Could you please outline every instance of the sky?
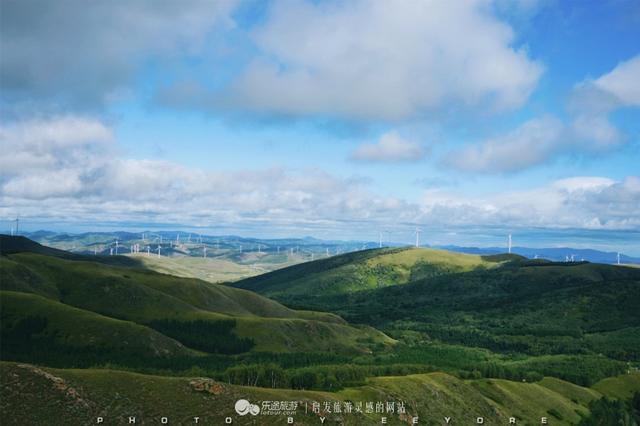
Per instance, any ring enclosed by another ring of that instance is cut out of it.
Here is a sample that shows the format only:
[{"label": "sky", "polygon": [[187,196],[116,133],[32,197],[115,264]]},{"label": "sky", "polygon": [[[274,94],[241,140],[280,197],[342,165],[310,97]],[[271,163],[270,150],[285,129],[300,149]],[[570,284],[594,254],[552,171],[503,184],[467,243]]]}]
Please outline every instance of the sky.
[{"label": "sky", "polygon": [[564,1],[551,0],[357,1],[114,0],[109,2],[0,0],[0,219],[4,233],[18,214],[25,229],[81,230],[100,229],[186,229],[267,237],[302,236],[374,240],[382,230],[390,241],[411,242],[418,226],[425,244],[501,245],[512,232],[516,245],[593,247],[640,255],[640,3],[634,0]]}]

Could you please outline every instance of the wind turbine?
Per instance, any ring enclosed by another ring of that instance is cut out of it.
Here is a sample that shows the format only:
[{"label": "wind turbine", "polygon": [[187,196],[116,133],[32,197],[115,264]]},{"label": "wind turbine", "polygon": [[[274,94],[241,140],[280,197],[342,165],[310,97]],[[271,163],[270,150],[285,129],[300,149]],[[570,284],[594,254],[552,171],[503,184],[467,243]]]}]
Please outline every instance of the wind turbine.
[{"label": "wind turbine", "polygon": [[511,254],[512,250],[512,235],[510,232],[508,235],[508,253]]},{"label": "wind turbine", "polygon": [[203,257],[206,258],[207,256],[207,248],[205,245],[203,248]]},{"label": "wind turbine", "polygon": [[617,256],[617,265],[618,265],[622,264],[620,262],[620,254],[618,251]]},{"label": "wind turbine", "polygon": [[149,258],[150,254],[150,246],[147,246],[147,255]]},{"label": "wind turbine", "polygon": [[415,230],[415,234],[416,238],[415,247],[418,248],[419,246],[419,236],[422,231],[419,227],[416,227]]},{"label": "wind turbine", "polygon": [[162,246],[158,245],[157,250],[157,256],[160,257],[161,257],[161,247]]},{"label": "wind turbine", "polygon": [[119,245],[118,239],[116,239],[115,244],[115,254],[118,255],[118,251]]}]

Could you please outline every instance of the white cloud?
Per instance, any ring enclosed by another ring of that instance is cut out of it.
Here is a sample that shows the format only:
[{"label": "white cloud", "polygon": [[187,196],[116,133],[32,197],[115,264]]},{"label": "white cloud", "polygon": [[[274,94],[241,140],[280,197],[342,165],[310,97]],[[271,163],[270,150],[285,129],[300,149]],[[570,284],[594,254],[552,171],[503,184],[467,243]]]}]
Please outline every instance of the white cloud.
[{"label": "white cloud", "polygon": [[445,161],[450,166],[465,171],[483,173],[492,173],[513,172],[545,162],[551,155],[557,151],[560,144],[563,132],[563,124],[557,119],[550,116],[528,121],[515,130],[506,135],[487,140],[480,144],[467,146],[461,150],[450,153]]},{"label": "white cloud", "polygon": [[[302,223],[367,220],[373,215],[380,217],[397,214],[395,207],[406,205],[404,201],[388,197],[375,197],[358,179],[340,178],[318,170],[305,170],[296,174],[277,169],[225,172],[190,169],[176,163],[166,161],[126,159],[120,156],[109,129],[100,123],[88,118],[64,116],[0,126],[0,164],[7,165],[0,170],[0,216],[12,214],[18,209],[23,216],[42,217],[57,217],[64,221],[83,220],[110,221],[124,220],[194,222],[270,223],[295,222]],[[21,162],[13,165],[17,156]]]},{"label": "white cloud", "polygon": [[573,228],[592,229],[638,229],[640,225],[640,211],[637,207],[640,203],[640,177],[631,176],[621,181],[598,177],[575,177],[556,181],[546,185],[530,189],[497,193],[481,197],[466,196],[449,191],[435,190],[426,191],[422,200],[423,220],[427,223],[444,223],[451,226],[462,225],[517,227]]},{"label": "white cloud", "polygon": [[314,2],[299,0],[273,2],[264,24],[250,33],[258,53],[224,93],[206,93],[205,85],[197,90],[184,86],[167,91],[162,98],[165,102],[202,108],[249,110],[260,113],[299,116],[313,115],[355,119],[401,120],[435,111],[452,104],[466,108],[478,108],[500,110],[515,108],[523,104],[535,87],[542,72],[542,66],[528,57],[526,49],[515,46],[513,30],[495,17],[489,4],[482,1],[410,1],[390,2],[371,0],[357,0],[353,2]]},{"label": "white cloud", "polygon": [[593,86],[615,97],[621,106],[640,106],[640,54],[628,60],[620,63],[615,67],[615,69],[592,82]]},{"label": "white cloud", "polygon": [[366,144],[362,144],[353,151],[350,158],[357,161],[374,162],[398,162],[417,161],[425,157],[425,149],[418,143],[404,139],[395,132],[389,132],[382,135],[376,143]]},{"label": "white cloud", "polygon": [[9,175],[29,173],[36,173],[43,170],[60,170],[69,167],[91,167],[100,157],[95,154],[99,152],[107,152],[113,143],[113,136],[111,130],[101,122],[93,118],[67,115],[50,118],[38,118],[12,124],[0,125],[0,169],[5,176]]},{"label": "white cloud", "polygon": [[23,217],[63,222],[101,222],[180,223],[201,226],[224,225],[311,228],[324,227],[369,229],[373,226],[423,223],[438,226],[525,226],[621,229],[640,229],[640,177],[629,177],[622,181],[599,177],[579,177],[561,180],[537,188],[505,192],[479,197],[459,195],[451,189],[426,191],[423,198],[417,201],[391,196],[380,196],[374,193],[359,179],[338,177],[319,170],[304,170],[295,174],[282,169],[250,170],[229,172],[193,169],[168,161],[126,159],[120,156],[109,128],[90,118],[63,116],[0,127],[4,149],[0,150],[0,164],[10,164],[16,153],[32,160],[11,169],[0,168],[0,217],[14,217],[17,212]]},{"label": "white cloud", "polygon": [[625,140],[623,133],[609,121],[608,114],[618,108],[640,106],[640,55],[619,64],[611,71],[594,80],[588,79],[576,85],[570,97],[569,111],[571,115],[570,122],[566,124],[551,116],[536,118],[524,123],[510,133],[467,146],[449,153],[444,159],[444,163],[459,170],[480,173],[494,173],[515,172],[544,163],[555,157],[567,154],[569,152],[600,155],[621,145]]}]

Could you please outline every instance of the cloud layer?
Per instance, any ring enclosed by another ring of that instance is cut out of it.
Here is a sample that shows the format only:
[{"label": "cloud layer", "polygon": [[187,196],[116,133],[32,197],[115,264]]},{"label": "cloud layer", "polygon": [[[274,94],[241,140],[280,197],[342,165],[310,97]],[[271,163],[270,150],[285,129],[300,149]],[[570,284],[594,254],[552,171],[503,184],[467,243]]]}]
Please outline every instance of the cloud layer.
[{"label": "cloud layer", "polygon": [[0,49],[2,56],[0,63],[0,89],[8,96],[32,104],[47,103],[62,106],[95,107],[115,97],[127,94],[136,72],[150,60],[169,59],[174,55],[196,49],[202,44],[206,35],[217,25],[231,25],[228,15],[236,3],[232,0],[214,1],[189,0],[180,2],[144,0],[132,2],[124,1],[90,2],[79,0],[63,0],[51,2],[25,0],[3,2],[0,17]]},{"label": "cloud layer", "polygon": [[640,178],[631,176],[622,181],[596,177],[579,177],[557,181],[537,188],[476,198],[434,189],[426,190],[422,199],[410,200],[388,196],[378,196],[359,179],[337,177],[319,170],[306,170],[301,173],[291,173],[278,169],[220,172],[192,169],[167,161],[125,159],[121,156],[111,131],[102,123],[89,117],[62,116],[0,127],[0,165],[0,217],[11,217],[18,213],[22,216],[66,222],[94,221],[149,223],[187,223],[206,226],[261,224],[272,226],[334,227],[414,224],[419,223],[446,226],[527,226],[572,227],[596,229],[640,229]]},{"label": "cloud layer", "polygon": [[568,152],[598,155],[615,148],[625,141],[624,134],[609,121],[609,113],[621,108],[640,106],[640,55],[619,64],[611,71],[594,80],[588,79],[576,85],[571,96],[569,108],[570,118],[568,123],[549,115],[529,120],[507,134],[488,139],[476,144],[470,144],[449,154],[444,160],[444,164],[462,171],[480,173],[497,173],[514,172],[545,163]]},{"label": "cloud layer", "polygon": [[165,102],[196,107],[229,108],[260,113],[290,116],[314,116],[359,119],[401,120],[431,113],[449,105],[498,110],[508,110],[522,105],[535,87],[542,72],[542,66],[530,58],[525,50],[514,46],[514,34],[510,27],[493,16],[489,3],[480,1],[443,2],[439,1],[416,1],[384,2],[372,0],[359,0],[352,2],[309,2],[298,0],[286,0],[273,3],[264,24],[252,32],[251,37],[257,52],[237,79],[222,93],[215,92],[206,94],[206,85],[176,87],[164,95]]},{"label": "cloud layer", "polygon": [[424,158],[425,154],[425,150],[420,144],[405,139],[395,132],[389,132],[382,135],[376,143],[366,144],[362,144],[353,151],[350,157],[353,160],[367,162],[408,162],[417,161]]}]

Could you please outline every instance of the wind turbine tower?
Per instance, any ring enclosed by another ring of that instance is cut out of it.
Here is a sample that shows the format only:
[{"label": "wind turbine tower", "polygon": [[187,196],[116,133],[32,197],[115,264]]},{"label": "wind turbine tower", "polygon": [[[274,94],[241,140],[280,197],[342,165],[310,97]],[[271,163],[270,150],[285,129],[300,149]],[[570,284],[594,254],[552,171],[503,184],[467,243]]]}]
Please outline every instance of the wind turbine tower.
[{"label": "wind turbine tower", "polygon": [[511,254],[512,252],[512,235],[510,232],[508,235],[508,253]]},{"label": "wind turbine tower", "polygon": [[157,257],[161,257],[161,247],[162,246],[158,245],[157,250]]},{"label": "wind turbine tower", "polygon": [[115,254],[118,255],[119,242],[117,238],[116,240],[115,245]]},{"label": "wind turbine tower", "polygon": [[379,231],[379,248],[382,248],[382,233],[383,232]]},{"label": "wind turbine tower", "polygon": [[207,256],[207,248],[205,245],[203,248],[203,257],[206,258]]},{"label": "wind turbine tower", "polygon": [[420,228],[416,227],[415,230],[415,236],[416,238],[415,243],[415,247],[418,248],[419,246],[419,236],[422,231]]},{"label": "wind turbine tower", "polygon": [[620,265],[621,264],[620,259],[620,254],[618,251],[617,256],[617,265]]}]

